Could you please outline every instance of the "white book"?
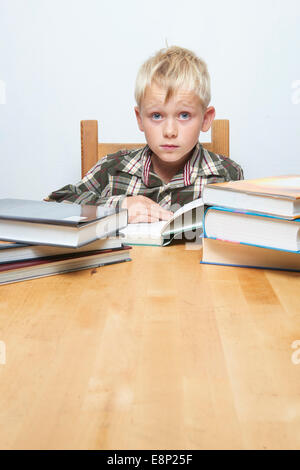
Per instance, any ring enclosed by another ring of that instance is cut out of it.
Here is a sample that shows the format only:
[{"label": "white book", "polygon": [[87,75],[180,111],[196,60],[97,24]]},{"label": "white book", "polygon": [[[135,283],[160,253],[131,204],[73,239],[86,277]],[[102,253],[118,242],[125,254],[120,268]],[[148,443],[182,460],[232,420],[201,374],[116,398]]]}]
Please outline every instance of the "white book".
[{"label": "white book", "polygon": [[204,186],[203,193],[203,200],[205,205],[220,206],[228,208],[256,212],[268,214],[291,219],[300,217],[300,175],[283,175],[279,176],[244,180],[232,181],[221,183],[208,184]]},{"label": "white book", "polygon": [[205,235],[208,238],[213,238],[231,241],[232,242],[243,243],[284,250],[296,251],[300,251],[300,219],[296,219],[290,220],[273,216],[249,212],[244,212],[218,207],[209,207],[205,213],[204,223]]},{"label": "white book", "polygon": [[78,248],[59,247],[43,245],[33,245],[21,243],[5,243],[7,242],[0,243],[0,264],[9,262],[40,258],[52,256],[73,254],[76,255],[77,253],[119,248],[123,245],[119,238],[110,237],[108,238],[103,238]]},{"label": "white book", "polygon": [[203,254],[201,264],[206,264],[228,266],[252,268],[269,269],[295,271],[300,271],[300,253],[269,248],[260,247],[252,245],[241,244],[217,239],[203,238]]},{"label": "white book", "polygon": [[77,248],[101,238],[107,237],[115,234],[119,229],[124,228],[127,224],[127,210],[123,209],[118,211],[114,208],[107,208],[102,206],[67,203],[48,202],[35,200],[11,199],[0,199],[0,240],[21,242],[25,243],[61,246]]},{"label": "white book", "polygon": [[39,259],[25,260],[9,263],[0,263],[0,284],[4,284],[32,279],[75,271],[103,266],[110,264],[120,263],[131,260],[129,253],[130,247],[124,247],[115,249],[86,253],[79,253],[76,255],[64,255],[56,257],[52,257]]}]

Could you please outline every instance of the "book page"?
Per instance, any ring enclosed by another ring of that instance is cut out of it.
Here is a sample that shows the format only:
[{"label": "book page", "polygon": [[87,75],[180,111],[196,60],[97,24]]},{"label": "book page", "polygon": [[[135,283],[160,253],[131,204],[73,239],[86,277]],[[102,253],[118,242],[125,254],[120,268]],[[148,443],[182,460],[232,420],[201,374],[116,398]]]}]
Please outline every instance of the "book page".
[{"label": "book page", "polygon": [[172,220],[176,219],[175,218],[188,211],[199,206],[203,206],[204,204],[202,198],[201,198],[194,200],[186,204],[180,208],[175,212],[173,217]]},{"label": "book page", "polygon": [[156,238],[160,237],[160,235],[162,228],[165,224],[165,221],[158,221],[160,222],[146,223],[128,224],[126,228],[120,230],[120,233],[123,233],[126,237],[130,237],[130,239],[133,235],[135,238]]},{"label": "book page", "polygon": [[199,198],[188,203],[183,206],[176,211],[172,219],[166,223],[162,229],[162,233],[165,235],[169,233],[175,233],[183,231],[183,228],[188,229],[193,227],[197,225],[199,227],[202,223],[204,208],[204,204],[202,198]]}]

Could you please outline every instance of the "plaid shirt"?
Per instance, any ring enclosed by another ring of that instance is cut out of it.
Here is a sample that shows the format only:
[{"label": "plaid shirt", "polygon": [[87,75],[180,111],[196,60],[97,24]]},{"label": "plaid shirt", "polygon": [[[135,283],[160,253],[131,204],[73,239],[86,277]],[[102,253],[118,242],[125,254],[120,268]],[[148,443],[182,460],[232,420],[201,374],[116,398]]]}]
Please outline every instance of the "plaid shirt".
[{"label": "plaid shirt", "polygon": [[47,196],[50,200],[59,202],[66,201],[82,204],[89,204],[119,207],[125,197],[141,195],[148,197],[166,209],[181,206],[195,199],[201,197],[204,185],[208,183],[215,183],[243,179],[243,169],[232,160],[208,151],[198,142],[194,149],[190,158],[186,163],[183,169],[176,174],[169,183],[165,183],[154,173],[151,158],[151,150],[147,144],[143,149],[127,150],[121,150],[116,153],[107,155],[98,161],[76,185],[69,184]]}]

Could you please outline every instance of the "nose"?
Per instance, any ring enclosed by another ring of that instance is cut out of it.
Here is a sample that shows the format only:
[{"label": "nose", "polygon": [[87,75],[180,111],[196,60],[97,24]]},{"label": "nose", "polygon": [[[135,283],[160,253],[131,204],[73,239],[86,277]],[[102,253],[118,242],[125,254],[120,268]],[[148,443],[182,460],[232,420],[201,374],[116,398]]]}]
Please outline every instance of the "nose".
[{"label": "nose", "polygon": [[170,138],[173,137],[177,137],[178,131],[176,122],[172,119],[166,119],[165,124],[164,122],[163,133],[164,137]]}]

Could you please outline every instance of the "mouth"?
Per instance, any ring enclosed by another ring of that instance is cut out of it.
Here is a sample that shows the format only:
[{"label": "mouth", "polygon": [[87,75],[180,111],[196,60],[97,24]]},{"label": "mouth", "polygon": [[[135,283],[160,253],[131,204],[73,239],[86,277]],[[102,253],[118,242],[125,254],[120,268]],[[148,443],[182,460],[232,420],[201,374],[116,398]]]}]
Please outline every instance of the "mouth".
[{"label": "mouth", "polygon": [[168,149],[175,149],[179,147],[175,145],[174,145],[161,145],[161,148]]}]

